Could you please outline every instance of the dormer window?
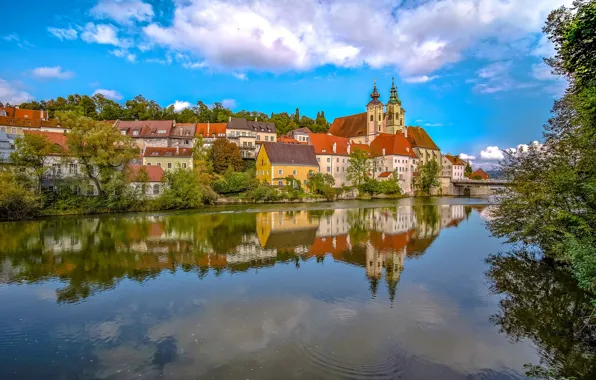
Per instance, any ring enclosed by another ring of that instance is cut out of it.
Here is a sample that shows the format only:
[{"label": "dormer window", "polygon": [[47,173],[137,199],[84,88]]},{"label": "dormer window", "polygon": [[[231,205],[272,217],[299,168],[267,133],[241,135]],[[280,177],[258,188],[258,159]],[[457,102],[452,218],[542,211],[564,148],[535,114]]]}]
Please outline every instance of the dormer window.
[{"label": "dormer window", "polygon": [[[133,131],[133,136],[138,136],[139,135],[139,131],[138,130],[134,130],[136,131]],[[124,132],[123,134],[125,134]]]}]

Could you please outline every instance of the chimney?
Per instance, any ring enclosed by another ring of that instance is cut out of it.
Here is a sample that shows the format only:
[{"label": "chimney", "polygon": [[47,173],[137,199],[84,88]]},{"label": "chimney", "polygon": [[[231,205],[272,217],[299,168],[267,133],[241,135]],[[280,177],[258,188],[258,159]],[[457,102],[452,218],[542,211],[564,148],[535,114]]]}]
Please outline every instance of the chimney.
[{"label": "chimney", "polygon": [[347,153],[350,154],[351,152],[351,146],[352,145],[348,144],[347,149]]},{"label": "chimney", "polygon": [[176,155],[180,154],[179,153],[179,145],[176,145]]},{"label": "chimney", "polygon": [[256,115],[255,118],[255,122],[257,122],[258,121]]},{"label": "chimney", "polygon": [[229,118],[229,122],[231,122],[232,117],[230,115]]},{"label": "chimney", "polygon": [[404,128],[404,132],[406,139],[408,136],[408,132],[407,128],[408,127]]},{"label": "chimney", "polygon": [[207,133],[207,137],[210,136],[210,122],[208,121]]},{"label": "chimney", "polygon": [[382,150],[382,156],[385,156],[386,154],[386,150],[384,147]]},{"label": "chimney", "polygon": [[337,150],[337,148],[336,150],[337,145],[335,141],[332,146],[332,149],[335,154]]}]

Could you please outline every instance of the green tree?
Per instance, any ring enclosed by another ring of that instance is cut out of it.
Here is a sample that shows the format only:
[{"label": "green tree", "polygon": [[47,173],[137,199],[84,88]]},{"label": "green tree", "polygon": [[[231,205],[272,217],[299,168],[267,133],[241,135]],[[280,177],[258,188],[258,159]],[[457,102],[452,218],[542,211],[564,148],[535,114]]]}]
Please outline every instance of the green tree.
[{"label": "green tree", "polygon": [[175,170],[166,172],[165,177],[165,189],[159,199],[161,207],[165,209],[180,209],[197,208],[203,205],[205,200],[209,199],[208,189],[204,188],[195,172],[190,169],[179,168]]},{"label": "green tree", "polygon": [[465,176],[468,177],[472,174],[473,170],[471,166],[469,161],[468,161],[465,168],[464,173]]},{"label": "green tree", "polygon": [[365,182],[370,176],[370,172],[372,167],[371,159],[369,158],[369,154],[363,150],[359,149],[355,149],[350,153],[349,160],[349,165],[347,169],[347,178],[353,185],[359,186]]},{"label": "green tree", "polygon": [[440,168],[437,162],[433,159],[425,164],[419,165],[418,168],[418,174],[415,178],[415,187],[421,192],[426,195],[430,195],[432,190],[440,185],[439,179],[438,179],[440,172]]},{"label": "green tree", "polygon": [[41,193],[41,186],[44,174],[48,171],[49,163],[58,156],[64,154],[64,149],[60,146],[54,144],[48,140],[46,136],[38,134],[27,133],[22,137],[18,138],[15,143],[17,149],[11,153],[10,158],[15,165],[28,169],[32,172],[36,179],[36,184],[37,194]]},{"label": "green tree", "polygon": [[132,138],[123,135],[109,124],[70,112],[58,114],[58,117],[62,125],[70,129],[67,139],[70,153],[82,167],[83,175],[94,184],[100,199],[106,199],[108,195],[113,196],[107,193],[108,188],[113,188],[115,182],[121,182],[122,169],[138,156],[139,150]]},{"label": "green tree", "polygon": [[235,171],[241,171],[243,168],[243,162],[239,148],[236,144],[225,139],[216,139],[216,140],[211,148],[209,156],[212,163],[214,172],[218,174],[224,174],[230,167]]},{"label": "green tree", "polygon": [[329,188],[333,188],[335,185],[335,181],[334,177],[330,174],[317,173],[313,172],[308,174],[307,186],[311,192],[325,195]]},{"label": "green tree", "polygon": [[[39,196],[33,193],[19,182],[15,174],[8,170],[0,169],[0,182],[3,186],[0,186],[0,220],[18,220],[31,218],[37,216],[41,208],[41,202]],[[5,237],[10,240],[13,237]]]}]

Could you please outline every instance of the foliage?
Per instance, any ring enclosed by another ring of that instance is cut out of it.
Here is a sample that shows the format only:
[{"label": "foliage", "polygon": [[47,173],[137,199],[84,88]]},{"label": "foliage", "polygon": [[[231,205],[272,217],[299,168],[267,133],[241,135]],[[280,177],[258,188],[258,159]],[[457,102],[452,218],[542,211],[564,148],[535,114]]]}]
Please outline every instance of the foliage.
[{"label": "foliage", "polygon": [[10,171],[0,169],[0,182],[3,186],[0,186],[0,219],[11,220],[27,219],[37,216],[41,208],[41,202],[39,197],[33,193],[19,181],[16,175]]},{"label": "foliage", "polygon": [[228,169],[223,176],[218,179],[214,181],[212,186],[214,191],[220,194],[239,193],[250,189],[257,186],[257,182],[256,179],[252,178],[249,173],[241,172],[235,172],[232,170]]},{"label": "foliage", "polygon": [[37,180],[36,188],[39,195],[41,192],[41,186],[44,174],[48,169],[48,165],[52,159],[52,155],[59,155],[64,153],[64,148],[50,142],[46,136],[37,134],[31,134],[27,133],[22,137],[15,139],[16,150],[11,153],[10,158],[13,163],[19,167],[25,168],[31,171]]},{"label": "foliage", "polygon": [[209,173],[213,171],[213,164],[210,158],[211,148],[205,144],[204,138],[202,136],[198,136],[195,140],[193,150],[193,165],[196,170],[202,172]]},{"label": "foliage", "polygon": [[234,171],[242,171],[244,166],[239,147],[226,139],[216,139],[209,153],[209,159],[213,166],[214,173],[223,174],[230,168]]},{"label": "foliage", "polygon": [[473,173],[473,170],[471,166],[469,161],[468,161],[464,170],[464,174],[467,178],[468,177]]},{"label": "foliage", "polygon": [[281,199],[281,195],[279,191],[275,188],[271,186],[262,185],[254,188],[247,192],[246,196],[249,200],[258,202],[261,201],[275,201]]},{"label": "foliage", "polygon": [[365,182],[369,177],[370,172],[372,167],[372,164],[368,153],[360,149],[355,149],[350,153],[349,160],[349,165],[347,169],[347,179],[353,183],[354,185],[359,186]]},{"label": "foliage", "polygon": [[94,120],[88,117],[78,115],[73,112],[57,114],[58,118],[63,126],[70,129],[67,140],[70,153],[82,167],[83,175],[94,184],[99,196],[101,200],[113,195],[107,192],[122,189],[122,169],[132,161],[138,154],[138,149],[133,139],[122,134],[110,124]]},{"label": "foliage", "polygon": [[329,187],[333,187],[335,185],[335,181],[334,177],[330,174],[325,174],[316,172],[312,172],[308,174],[307,186],[311,192],[322,194],[322,191]]},{"label": "foliage", "polygon": [[440,185],[438,177],[440,173],[440,167],[438,163],[434,159],[424,164],[418,165],[418,173],[415,177],[415,187],[421,192],[426,195],[430,195],[432,190]]},{"label": "foliage", "polygon": [[482,180],[482,177],[479,175],[474,175],[469,179],[476,180]]},{"label": "foliage", "polygon": [[179,168],[173,171],[169,171],[165,173],[165,182],[166,186],[163,193],[159,198],[159,203],[163,209],[180,209],[197,208],[201,206],[205,203],[213,200],[212,190],[199,182],[199,179],[195,172],[190,169]]},{"label": "foliage", "polygon": [[381,181],[374,179],[369,179],[359,187],[360,192],[363,193],[373,195],[379,194],[392,195],[397,195],[401,194],[401,188],[398,180],[395,173],[387,180]]}]

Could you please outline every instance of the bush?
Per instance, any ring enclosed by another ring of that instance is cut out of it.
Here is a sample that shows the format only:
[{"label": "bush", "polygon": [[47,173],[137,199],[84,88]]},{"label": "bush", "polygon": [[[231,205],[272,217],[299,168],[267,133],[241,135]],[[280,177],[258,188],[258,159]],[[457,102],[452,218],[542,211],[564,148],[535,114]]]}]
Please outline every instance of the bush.
[{"label": "bush", "polygon": [[227,194],[238,193],[246,191],[256,186],[256,179],[252,178],[249,173],[240,172],[236,172],[229,170],[225,172],[224,176],[214,181],[212,186],[214,191],[219,194]]},{"label": "bush", "polygon": [[261,185],[250,190],[246,195],[247,198],[252,201],[275,201],[281,199],[281,194],[277,189],[270,186],[265,186]]},{"label": "bush", "polygon": [[15,220],[32,218],[38,215],[41,209],[41,202],[39,197],[34,194],[31,190],[19,183],[13,173],[6,171],[0,171],[0,182],[3,186],[0,186],[0,219],[11,220]]},{"label": "bush", "polygon": [[208,199],[214,196],[206,189],[206,185],[201,184],[195,172],[190,169],[185,169],[179,168],[178,170],[166,172],[165,177],[166,188],[159,198],[159,203],[163,209],[178,209],[197,208],[204,204]]},{"label": "bush", "polygon": [[368,180],[359,187],[360,192],[372,195],[380,194],[393,195],[401,194],[401,189],[398,180],[393,177],[384,181],[380,181],[373,179]]}]

